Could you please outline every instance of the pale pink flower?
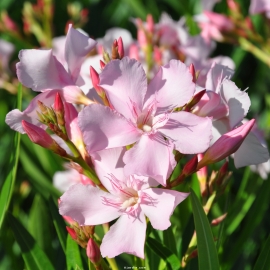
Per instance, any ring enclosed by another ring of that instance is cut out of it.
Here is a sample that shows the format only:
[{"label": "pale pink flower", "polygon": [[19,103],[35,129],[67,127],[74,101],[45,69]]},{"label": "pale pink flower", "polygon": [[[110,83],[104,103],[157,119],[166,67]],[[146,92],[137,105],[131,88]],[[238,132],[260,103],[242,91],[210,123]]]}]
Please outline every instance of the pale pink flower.
[{"label": "pale pink flower", "polygon": [[191,154],[204,152],[208,148],[211,137],[211,119],[199,117],[185,111],[174,112],[175,108],[183,106],[192,98],[195,88],[189,69],[181,61],[171,60],[169,64],[161,68],[147,87],[147,79],[144,70],[139,62],[126,58],[115,60],[106,65],[100,76],[100,85],[105,91],[111,103],[115,110],[96,104],[85,107],[79,114],[79,125],[83,133],[84,140],[89,154],[104,149],[135,144],[124,156],[126,174],[139,174],[153,177],[164,186],[175,164],[172,153],[173,147],[182,153]]},{"label": "pale pink flower", "polygon": [[67,191],[70,186],[80,183],[84,185],[90,185],[95,186],[95,185],[90,179],[83,175],[78,172],[77,170],[73,169],[69,169],[65,171],[59,171],[54,174],[53,179],[53,184],[56,188],[62,192],[63,192]]},{"label": "pale pink flower", "polygon": [[13,44],[7,41],[0,39],[0,70],[2,74],[4,70],[5,71],[9,71],[9,67],[8,66],[10,58],[15,49]]},{"label": "pale pink flower", "polygon": [[221,14],[216,13],[209,11],[205,11],[201,14],[196,16],[196,20],[198,21],[199,25],[202,30],[201,35],[208,44],[213,39],[218,41],[222,41],[223,39],[223,32],[226,32],[232,30],[234,26],[230,19],[227,17]]},{"label": "pale pink flower", "polygon": [[96,41],[93,40],[77,30],[73,29],[71,25],[70,26],[66,37],[65,48],[65,60],[67,64],[67,69],[61,64],[53,54],[52,50],[24,50],[20,51],[19,56],[20,61],[17,65],[17,75],[20,82],[25,86],[31,88],[35,91],[40,91],[42,92],[55,89],[63,89],[63,98],[68,102],[89,104],[90,101],[85,97],[79,86],[78,82],[81,66],[88,53],[95,47]]},{"label": "pale pink flower", "polygon": [[269,18],[270,18],[270,1],[268,0],[251,0],[250,6],[249,9],[249,13],[252,14],[265,13],[266,17]]},{"label": "pale pink flower", "polygon": [[154,228],[160,230],[166,230],[170,225],[170,218],[176,206],[186,198],[189,194],[176,191],[150,187],[147,177],[134,175],[124,177],[121,157],[123,154],[123,148],[115,148],[96,153],[97,162],[96,160],[97,173],[102,182],[110,192],[105,192],[95,187],[78,184],[70,187],[61,198],[59,209],[60,214],[69,216],[81,225],[96,225],[106,223],[119,218],[104,237],[100,248],[102,256],[112,258],[124,252],[129,253],[144,258],[144,245],[146,233],[146,221],[145,217],[146,215]]}]

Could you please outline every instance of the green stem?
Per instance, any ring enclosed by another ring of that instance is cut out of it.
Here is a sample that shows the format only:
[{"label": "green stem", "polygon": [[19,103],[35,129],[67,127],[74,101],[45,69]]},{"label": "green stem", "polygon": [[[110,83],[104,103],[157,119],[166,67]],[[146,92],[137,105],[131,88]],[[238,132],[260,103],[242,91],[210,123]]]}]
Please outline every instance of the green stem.
[{"label": "green stem", "polygon": [[242,37],[239,37],[238,41],[242,49],[247,51],[251,53],[256,57],[263,62],[269,67],[270,67],[270,55],[266,53],[259,48],[257,47],[246,39]]}]

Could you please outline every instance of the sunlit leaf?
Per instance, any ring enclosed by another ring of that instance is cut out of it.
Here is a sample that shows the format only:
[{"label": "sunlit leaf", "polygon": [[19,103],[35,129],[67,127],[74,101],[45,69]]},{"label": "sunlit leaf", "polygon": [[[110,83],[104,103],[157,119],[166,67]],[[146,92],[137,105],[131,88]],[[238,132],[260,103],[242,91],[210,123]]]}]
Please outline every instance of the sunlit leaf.
[{"label": "sunlit leaf", "polygon": [[81,259],[79,247],[77,243],[73,240],[69,234],[68,233],[66,248],[66,253],[67,269],[70,270],[76,270],[83,269],[82,261]]}]

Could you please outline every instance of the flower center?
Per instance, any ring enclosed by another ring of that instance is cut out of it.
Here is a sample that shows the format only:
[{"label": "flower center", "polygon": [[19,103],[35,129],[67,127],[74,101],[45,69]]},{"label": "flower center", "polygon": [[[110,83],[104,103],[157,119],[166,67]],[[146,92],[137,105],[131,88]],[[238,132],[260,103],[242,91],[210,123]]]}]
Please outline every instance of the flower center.
[{"label": "flower center", "polygon": [[121,207],[122,209],[126,209],[126,208],[134,206],[136,203],[137,205],[138,199],[138,197],[131,197],[129,198],[122,203]]}]

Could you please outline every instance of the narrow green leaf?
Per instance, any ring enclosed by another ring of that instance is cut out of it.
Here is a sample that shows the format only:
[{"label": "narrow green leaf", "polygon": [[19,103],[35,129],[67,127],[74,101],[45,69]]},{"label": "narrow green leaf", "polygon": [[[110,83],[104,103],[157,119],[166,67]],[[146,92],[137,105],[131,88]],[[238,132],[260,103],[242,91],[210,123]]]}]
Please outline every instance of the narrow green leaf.
[{"label": "narrow green leaf", "polygon": [[26,268],[30,270],[54,270],[54,268],[46,255],[40,248],[33,238],[20,222],[11,214],[9,212],[7,215],[10,227],[11,227],[14,233],[16,241],[17,241],[19,245],[21,250],[22,256],[26,265]]},{"label": "narrow green leaf", "polygon": [[[14,184],[16,176],[18,161],[20,145],[20,133],[15,133],[13,143],[10,154],[9,167],[8,172],[9,170],[9,172],[5,180],[0,193],[0,228],[2,227],[2,223],[3,223],[6,212],[8,209],[12,195],[13,191]],[[21,109],[21,102],[22,96],[21,83],[18,88],[17,107],[19,109]]]},{"label": "narrow green leaf", "polygon": [[61,194],[52,184],[50,180],[40,169],[31,158],[30,158],[22,147],[20,153],[20,160],[25,170],[29,176],[29,179],[31,182],[45,198],[47,198],[51,195],[57,198],[61,196]]},{"label": "narrow green leaf", "polygon": [[177,254],[177,249],[175,236],[173,232],[172,226],[171,225],[168,229],[163,231],[163,242],[164,246],[165,246],[175,254]]},{"label": "narrow green leaf", "polygon": [[47,207],[43,199],[40,194],[36,194],[30,211],[29,220],[29,231],[36,241],[37,243],[43,251],[45,251],[49,258],[52,258],[52,227],[50,215]]},{"label": "narrow green leaf", "polygon": [[67,269],[70,270],[76,270],[83,269],[83,266],[80,254],[80,252],[78,244],[73,240],[69,234],[68,234],[66,247],[66,251]]},{"label": "narrow green leaf", "polygon": [[148,236],[146,244],[159,256],[163,259],[172,270],[175,270],[180,269],[181,263],[178,257],[171,251],[162,244],[156,240]]},{"label": "narrow green leaf", "polygon": [[147,12],[144,5],[143,4],[140,0],[132,1],[134,0],[124,0],[124,2],[126,2],[134,12],[136,15],[137,16],[143,19],[145,19],[147,15]]},{"label": "narrow green leaf", "polygon": [[191,189],[190,195],[193,211],[195,227],[197,238],[198,257],[199,261],[199,270],[220,270],[219,265],[218,256],[211,229],[207,218],[201,204],[193,190]]},{"label": "narrow green leaf", "polygon": [[259,256],[253,269],[254,270],[269,270],[270,262],[270,235],[269,235]]},{"label": "narrow green leaf", "polygon": [[52,197],[50,197],[49,200],[49,206],[51,214],[53,221],[58,237],[59,240],[65,254],[66,249],[66,247],[65,249],[66,243],[67,233],[65,229],[65,223],[63,219],[60,215],[58,211],[58,209],[55,204]]}]

